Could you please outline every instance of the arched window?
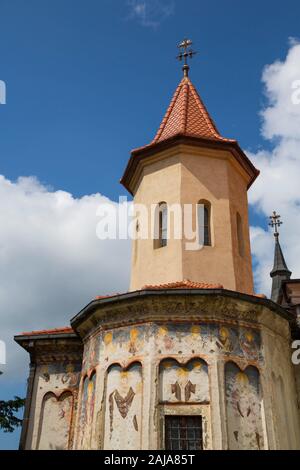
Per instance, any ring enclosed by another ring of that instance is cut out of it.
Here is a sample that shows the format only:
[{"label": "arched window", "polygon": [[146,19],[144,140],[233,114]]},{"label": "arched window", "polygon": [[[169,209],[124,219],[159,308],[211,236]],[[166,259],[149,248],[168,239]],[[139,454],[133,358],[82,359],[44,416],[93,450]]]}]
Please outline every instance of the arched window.
[{"label": "arched window", "polygon": [[241,216],[238,212],[236,216],[237,230],[238,248],[240,256],[243,256],[244,254],[244,243],[243,228]]},{"label": "arched window", "polygon": [[165,202],[161,202],[158,206],[156,221],[156,230],[154,244],[155,248],[159,248],[167,246],[168,232],[168,208],[166,203]]},{"label": "arched window", "polygon": [[202,200],[198,202],[197,208],[198,226],[199,244],[206,246],[211,246],[211,204],[207,201]]}]

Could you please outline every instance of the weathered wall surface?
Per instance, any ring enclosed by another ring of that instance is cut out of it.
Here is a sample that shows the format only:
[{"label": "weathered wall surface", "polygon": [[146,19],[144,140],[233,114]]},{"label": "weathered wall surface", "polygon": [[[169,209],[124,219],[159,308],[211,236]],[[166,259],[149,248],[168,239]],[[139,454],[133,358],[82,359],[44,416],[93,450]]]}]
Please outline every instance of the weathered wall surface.
[{"label": "weathered wall surface", "polygon": [[191,402],[198,403],[210,403],[208,368],[206,362],[200,359],[193,359],[185,365],[181,365],[174,359],[166,359],[160,363],[160,374],[159,378],[160,390],[160,403],[187,403]]},{"label": "weathered wall surface", "polygon": [[77,431],[79,441],[78,442],[79,447],[84,450],[88,450],[91,445],[91,440],[93,421],[94,417],[95,403],[95,397],[96,389],[95,391],[96,381],[97,376],[95,371],[90,374],[85,376],[82,383],[82,389],[81,402],[80,407],[78,412]]},{"label": "weathered wall surface", "polygon": [[229,450],[239,450],[248,449],[259,450],[264,449],[264,442],[262,422],[262,402],[260,381],[258,369],[251,366],[243,371],[233,362],[227,362],[225,370],[226,407],[227,415]]},{"label": "weathered wall surface", "polygon": [[142,394],[143,390],[142,373],[142,366],[138,362],[130,366],[127,370],[123,370],[120,366],[116,365],[111,366],[107,374],[105,406],[104,448],[113,450],[116,449],[121,450],[124,448],[133,450],[141,448],[142,408]]},{"label": "weathered wall surface", "polygon": [[254,303],[217,296],[193,296],[176,294],[132,300],[117,304],[109,303],[107,311],[95,310],[82,326],[87,333],[83,339],[84,351],[81,364],[77,361],[57,361],[58,357],[66,357],[65,345],[57,345],[51,361],[49,355],[37,360],[35,371],[26,444],[27,449],[165,449],[165,417],[170,415],[183,416],[201,416],[203,425],[203,449],[300,449],[300,427],[296,385],[299,381],[299,371],[296,367],[296,381],[291,361],[289,322],[258,302]]},{"label": "weathered wall surface", "polygon": [[71,431],[74,417],[81,369],[80,364],[69,363],[60,363],[40,364],[36,366],[32,400],[29,423],[29,427],[27,432],[26,449],[51,450],[66,450],[72,447],[72,435]]},{"label": "weathered wall surface", "polygon": [[[266,449],[270,447],[268,436],[276,426],[276,407],[271,408],[271,414],[266,417],[264,381],[266,370],[265,349],[262,338],[266,333],[265,326],[244,321],[194,321],[190,322],[184,321],[152,322],[97,331],[86,341],[83,376],[95,370],[97,374],[94,419],[89,448],[120,449],[148,448],[153,449],[164,448],[164,415],[202,415],[204,424],[204,449]],[[274,337],[287,334],[287,321],[280,318],[275,323]],[[282,358],[274,367],[275,373],[282,364]],[[78,439],[76,448],[85,448]],[[289,348],[284,355],[286,362],[289,358]],[[269,391],[272,398],[278,393]]]},{"label": "weathered wall surface", "polygon": [[281,322],[277,317],[272,317],[267,310],[261,320],[265,325],[262,331],[262,339],[264,347],[265,362],[267,366],[263,371],[262,377],[266,419],[272,423],[268,429],[269,449],[300,449],[299,418],[299,410],[297,400],[297,395],[294,368],[292,364],[292,360],[291,339],[288,327]]},{"label": "weathered wall surface", "polygon": [[71,392],[65,392],[58,397],[54,393],[50,392],[44,396],[41,409],[37,445],[37,449],[42,450],[67,450],[69,446],[69,436],[71,424],[74,400],[74,398]]}]

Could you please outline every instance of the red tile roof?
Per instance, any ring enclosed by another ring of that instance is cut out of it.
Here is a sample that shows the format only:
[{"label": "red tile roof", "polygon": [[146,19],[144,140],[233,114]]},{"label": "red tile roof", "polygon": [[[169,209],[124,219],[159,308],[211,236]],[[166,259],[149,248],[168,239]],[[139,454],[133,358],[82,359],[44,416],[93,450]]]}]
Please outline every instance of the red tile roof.
[{"label": "red tile roof", "polygon": [[179,134],[185,136],[189,136],[229,142],[235,142],[235,140],[226,139],[221,136],[208,112],[197,91],[188,77],[184,77],[177,88],[168,109],[157,133],[151,144],[157,143]]},{"label": "red tile roof", "polygon": [[142,290],[146,290],[175,289],[223,289],[223,286],[220,284],[215,284],[200,282],[195,282],[188,280],[182,280],[184,281],[180,281],[171,283],[156,285],[148,285],[143,287]]},{"label": "red tile roof", "polygon": [[95,300],[107,299],[118,296],[119,295],[123,295],[119,293],[114,293],[116,294],[104,295],[97,296],[96,295]]},{"label": "red tile roof", "polygon": [[191,145],[214,148],[219,147],[225,150],[230,150],[234,157],[249,175],[248,188],[253,184],[259,173],[247,156],[242,150],[235,139],[224,138],[219,132],[214,122],[199,95],[196,89],[188,77],[184,77],[179,84],[161,124],[152,142],[146,145],[133,149],[128,163],[120,182],[133,196],[134,192],[133,177],[142,160],[153,155],[160,149],[166,148],[182,141],[188,145]]},{"label": "red tile roof", "polygon": [[46,330],[32,331],[28,332],[24,332],[19,336],[31,336],[48,335],[52,335],[67,334],[74,333],[74,330],[70,327],[61,327],[63,328],[58,328]]},{"label": "red tile roof", "polygon": [[[216,284],[200,282],[193,282],[189,280],[185,280],[181,281],[176,282],[157,285],[147,285],[141,288],[140,291],[147,290],[180,289],[223,289],[223,286],[220,284]],[[115,293],[115,294],[96,296],[95,300],[109,299],[123,294],[119,293]]]}]

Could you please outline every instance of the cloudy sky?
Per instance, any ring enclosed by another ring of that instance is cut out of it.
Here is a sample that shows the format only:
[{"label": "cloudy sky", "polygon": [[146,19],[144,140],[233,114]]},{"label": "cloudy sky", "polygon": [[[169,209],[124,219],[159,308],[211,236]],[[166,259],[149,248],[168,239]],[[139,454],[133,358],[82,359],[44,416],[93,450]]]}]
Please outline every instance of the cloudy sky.
[{"label": "cloudy sky", "polygon": [[[0,32],[1,80],[5,81],[7,90],[6,105],[0,105],[0,304],[0,339],[7,343],[7,365],[2,367],[0,399],[24,394],[29,357],[11,340],[15,333],[35,329],[62,326],[96,295],[127,290],[129,281],[130,243],[126,241],[100,241],[96,236],[99,203],[109,202],[117,206],[118,197],[127,193],[118,184],[131,148],[150,142],[181,75],[180,68],[174,59],[177,43],[187,34],[191,35],[199,52],[194,60],[191,77],[223,134],[237,139],[262,173],[249,193],[252,249],[257,292],[270,293],[269,273],[273,262],[273,237],[267,225],[267,217],[276,209],[282,216],[281,240],[289,267],[295,277],[300,276],[300,220],[299,216],[300,146],[300,45],[297,40],[299,9],[297,2],[290,2],[290,11],[275,3],[272,11],[254,1],[249,11],[242,11],[237,1],[217,2],[200,7],[200,2],[191,0],[183,18],[179,8],[181,2],[148,0],[116,1],[113,9],[110,2],[90,0],[90,8],[81,0],[28,1],[0,0],[1,16],[6,19]],[[16,447],[18,437],[0,435],[0,448]],[[234,28],[228,28],[219,17],[213,20],[214,4],[218,4],[219,13],[233,21]],[[255,3],[260,7],[261,21],[256,14]]]}]

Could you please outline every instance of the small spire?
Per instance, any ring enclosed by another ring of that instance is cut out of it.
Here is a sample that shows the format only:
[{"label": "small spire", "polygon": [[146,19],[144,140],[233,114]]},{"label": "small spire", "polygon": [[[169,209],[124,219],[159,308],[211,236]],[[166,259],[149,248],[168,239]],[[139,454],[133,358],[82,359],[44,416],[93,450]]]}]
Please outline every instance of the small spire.
[{"label": "small spire", "polygon": [[188,58],[193,58],[193,57],[197,52],[192,50],[191,47],[193,43],[190,39],[184,39],[178,46],[179,50],[180,48],[180,54],[176,58],[180,61],[184,60],[184,64],[182,69],[184,73],[184,77],[188,77],[190,68],[188,64]]},{"label": "small spire", "polygon": [[292,273],[288,268],[280,245],[279,240],[279,233],[278,228],[284,223],[280,220],[281,216],[274,211],[270,218],[271,222],[269,224],[274,230],[275,243],[274,264],[273,268],[270,274],[272,281],[272,291],[271,298],[274,302],[278,302],[280,295],[281,290],[282,282],[290,279]]}]

